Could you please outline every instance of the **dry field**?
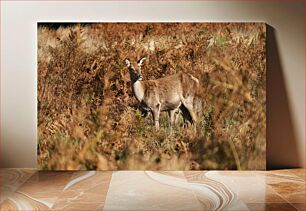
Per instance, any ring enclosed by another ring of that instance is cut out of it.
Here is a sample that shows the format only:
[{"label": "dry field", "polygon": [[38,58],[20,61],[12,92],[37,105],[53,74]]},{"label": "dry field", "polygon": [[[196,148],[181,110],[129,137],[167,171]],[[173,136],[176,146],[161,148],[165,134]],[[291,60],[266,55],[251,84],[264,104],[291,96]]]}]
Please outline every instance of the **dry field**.
[{"label": "dry field", "polygon": [[[38,161],[40,169],[87,169],[110,170],[133,169],[168,170],[224,169],[266,169],[266,59],[265,55],[266,25],[259,23],[119,23],[72,24],[64,25],[39,23],[38,28]],[[146,117],[143,116],[139,104],[133,95],[128,71],[124,59],[136,60],[143,56],[147,58],[142,70],[144,79],[155,79],[180,72],[190,73],[200,80],[201,90],[199,97],[202,106],[198,111],[199,121],[195,129],[185,126],[181,116],[171,132],[167,113],[162,113],[160,120],[161,128],[155,131],[151,114]]]}]

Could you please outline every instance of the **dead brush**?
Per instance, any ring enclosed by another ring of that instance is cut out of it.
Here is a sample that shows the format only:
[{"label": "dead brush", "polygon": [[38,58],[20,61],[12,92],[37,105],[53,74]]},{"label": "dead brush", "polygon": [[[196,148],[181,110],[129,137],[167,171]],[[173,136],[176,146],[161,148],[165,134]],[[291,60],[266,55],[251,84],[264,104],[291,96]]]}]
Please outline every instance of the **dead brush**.
[{"label": "dead brush", "polygon": [[[212,169],[265,169],[266,120],[265,111],[266,100],[265,25],[252,23],[241,24],[233,23],[142,23],[136,24],[116,23],[90,24],[73,25],[66,28],[53,29],[46,25],[38,27],[38,163],[41,169],[94,169],[109,170],[132,169],[171,170]],[[198,78],[203,90],[199,95],[198,107],[197,111],[199,119],[196,133],[189,128],[183,127],[183,120],[180,116],[170,135],[169,130],[168,115],[161,115],[160,122],[161,126],[159,131],[152,130],[152,116],[143,116],[131,90],[131,85],[127,79],[124,61],[126,57],[135,58],[145,55],[149,64],[142,69],[145,79],[156,79],[183,71],[191,74]]]}]

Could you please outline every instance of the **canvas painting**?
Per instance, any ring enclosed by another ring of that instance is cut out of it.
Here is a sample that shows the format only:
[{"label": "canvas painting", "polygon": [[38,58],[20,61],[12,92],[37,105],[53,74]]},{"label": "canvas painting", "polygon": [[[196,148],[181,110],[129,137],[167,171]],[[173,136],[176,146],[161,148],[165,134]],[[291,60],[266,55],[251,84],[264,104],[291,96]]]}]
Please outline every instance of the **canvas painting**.
[{"label": "canvas painting", "polygon": [[266,168],[266,25],[262,23],[207,23],[203,22],[189,23],[159,23],[155,22],[141,23],[81,23],[41,22],[37,24],[38,42],[38,55],[37,62],[38,74],[37,111],[38,142],[37,151],[38,165],[41,170],[214,170],[262,170]]}]

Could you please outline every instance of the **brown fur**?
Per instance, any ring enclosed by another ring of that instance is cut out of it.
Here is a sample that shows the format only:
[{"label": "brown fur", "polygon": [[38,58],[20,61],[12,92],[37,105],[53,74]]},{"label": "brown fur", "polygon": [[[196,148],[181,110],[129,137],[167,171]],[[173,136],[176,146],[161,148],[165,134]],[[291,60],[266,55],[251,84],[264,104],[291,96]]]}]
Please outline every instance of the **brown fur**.
[{"label": "brown fur", "polygon": [[[143,96],[140,102],[145,105],[152,112],[156,128],[159,128],[159,118],[160,112],[164,111],[168,111],[170,118],[170,122],[171,126],[174,123],[176,114],[183,105],[188,111],[190,115],[192,123],[197,123],[197,118],[194,109],[194,99],[199,88],[199,83],[198,79],[189,74],[182,72],[162,78],[154,80],[147,80],[145,81],[132,79],[135,77],[135,72],[141,77],[141,65],[137,64],[138,69],[135,70],[135,64],[133,65],[128,65],[130,70],[131,79],[133,83],[139,83],[137,88],[143,90]],[[133,91],[136,97],[136,91],[133,87]]]}]

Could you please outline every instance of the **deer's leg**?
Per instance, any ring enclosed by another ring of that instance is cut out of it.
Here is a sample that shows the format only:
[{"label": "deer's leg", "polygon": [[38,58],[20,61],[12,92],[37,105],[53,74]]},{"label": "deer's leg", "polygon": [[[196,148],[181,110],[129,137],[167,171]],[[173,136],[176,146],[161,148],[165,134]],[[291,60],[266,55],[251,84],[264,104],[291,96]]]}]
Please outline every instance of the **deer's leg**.
[{"label": "deer's leg", "polygon": [[159,129],[159,123],[160,109],[160,104],[159,104],[155,106],[152,112],[153,113],[154,123],[156,129]]},{"label": "deer's leg", "polygon": [[192,123],[192,118],[189,111],[188,110],[184,105],[183,103],[180,107],[180,109],[182,113],[184,124],[184,128],[187,124],[188,125]]},{"label": "deer's leg", "polygon": [[190,109],[189,111],[191,115],[192,119],[194,123],[195,124],[196,124],[198,120],[196,115],[193,109]]},{"label": "deer's leg", "polygon": [[197,123],[197,117],[192,107],[191,108],[187,108],[190,114],[192,119],[192,123],[195,124]]},{"label": "deer's leg", "polygon": [[172,110],[168,111],[168,112],[170,119],[170,127],[172,127],[174,125],[176,117],[176,111],[178,110]]},{"label": "deer's leg", "polygon": [[194,111],[193,104],[193,102],[192,101],[188,102],[189,101],[184,101],[183,104],[185,106],[189,113],[191,117],[192,121],[192,123],[196,124],[197,122],[197,117]]},{"label": "deer's leg", "polygon": [[178,108],[175,112],[174,117],[174,124],[176,124],[178,119],[179,111],[180,111]]}]

